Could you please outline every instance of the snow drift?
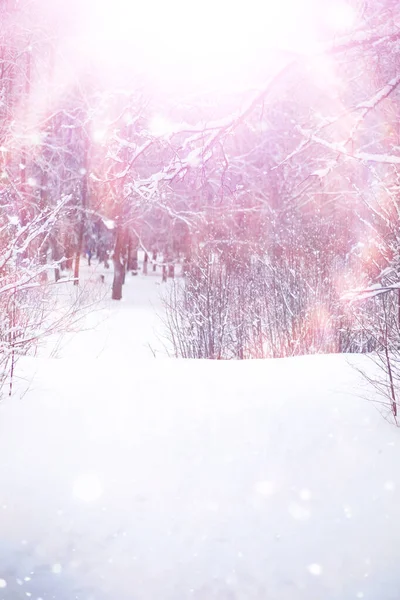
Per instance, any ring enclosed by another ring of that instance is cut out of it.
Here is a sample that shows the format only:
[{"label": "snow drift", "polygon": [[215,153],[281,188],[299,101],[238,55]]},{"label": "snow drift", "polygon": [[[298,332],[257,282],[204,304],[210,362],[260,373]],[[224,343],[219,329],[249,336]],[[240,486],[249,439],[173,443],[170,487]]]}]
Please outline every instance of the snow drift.
[{"label": "snow drift", "polygon": [[2,542],[7,561],[0,559],[1,577],[7,584],[0,591],[0,598],[47,597],[64,598],[71,589],[77,598],[135,599],[230,598],[293,600],[365,598],[386,600],[398,598],[397,547],[400,541],[400,513],[398,467],[400,456],[398,431],[383,420],[372,404],[362,398],[364,383],[345,356],[319,356],[271,361],[227,362],[148,360],[132,363],[128,355],[112,365],[105,359],[25,360],[25,378],[34,377],[27,394],[2,404],[0,424],[0,499]]}]

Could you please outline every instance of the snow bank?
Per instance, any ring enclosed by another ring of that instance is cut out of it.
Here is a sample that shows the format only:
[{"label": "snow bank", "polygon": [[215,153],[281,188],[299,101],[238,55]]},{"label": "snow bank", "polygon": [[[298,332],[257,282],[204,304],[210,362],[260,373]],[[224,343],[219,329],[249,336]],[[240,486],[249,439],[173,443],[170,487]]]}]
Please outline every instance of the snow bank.
[{"label": "snow bank", "polygon": [[397,569],[400,523],[399,432],[380,417],[373,404],[359,396],[369,393],[357,372],[347,363],[355,357],[319,356],[270,361],[232,362],[183,361],[156,358],[142,351],[157,315],[148,306],[156,301],[157,279],[137,277],[126,282],[125,301],[104,307],[108,316],[95,330],[77,334],[61,351],[60,358],[27,358],[20,362],[20,393],[0,406],[0,600],[31,598],[130,600],[234,599],[255,600],[341,600],[345,599],[398,600],[400,579]]},{"label": "snow bank", "polygon": [[[158,360],[142,360],[139,365],[126,358],[112,365],[106,360],[26,360],[25,375],[37,371],[29,393],[2,406],[0,425],[0,499],[3,543],[15,557],[14,568],[0,575],[5,581],[30,576],[18,589],[31,593],[36,565],[46,565],[51,593],[57,594],[61,574],[81,598],[162,599],[203,598],[289,599],[398,598],[397,547],[400,540],[399,464],[400,450],[397,430],[383,421],[371,404],[358,397],[360,378],[343,356],[313,357],[248,363]],[[0,597],[17,598],[10,585],[1,590]],[[21,563],[30,565],[21,573]]]}]

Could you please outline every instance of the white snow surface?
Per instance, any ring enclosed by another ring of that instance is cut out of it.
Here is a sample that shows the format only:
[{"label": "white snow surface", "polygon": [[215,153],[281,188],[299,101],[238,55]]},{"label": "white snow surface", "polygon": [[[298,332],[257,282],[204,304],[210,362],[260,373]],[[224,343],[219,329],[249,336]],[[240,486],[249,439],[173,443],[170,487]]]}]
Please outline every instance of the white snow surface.
[{"label": "white snow surface", "polygon": [[160,276],[128,277],[121,303],[106,301],[102,310],[90,314],[87,322],[97,328],[77,333],[51,359],[44,348],[39,356],[20,361],[18,391],[0,407],[0,598],[87,599],[196,600],[345,600],[353,598],[398,600],[400,587],[398,563],[400,540],[400,443],[398,430],[383,420],[373,404],[364,399],[365,383],[348,361],[364,362],[362,357],[336,356],[311,356],[290,359],[240,362],[178,360],[166,357],[156,330],[160,331]]}]

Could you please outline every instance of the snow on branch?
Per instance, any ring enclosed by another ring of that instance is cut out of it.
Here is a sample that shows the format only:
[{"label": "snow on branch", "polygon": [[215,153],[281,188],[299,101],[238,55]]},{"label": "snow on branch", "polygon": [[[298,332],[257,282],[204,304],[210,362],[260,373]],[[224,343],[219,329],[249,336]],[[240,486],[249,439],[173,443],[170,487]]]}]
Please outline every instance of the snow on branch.
[{"label": "snow on branch", "polygon": [[365,300],[390,292],[396,290],[400,290],[400,282],[387,286],[383,286],[379,284],[374,284],[366,288],[359,288],[349,291],[342,295],[341,300],[343,301],[347,301],[351,303]]},{"label": "snow on branch", "polygon": [[335,153],[338,153],[352,159],[358,160],[366,162],[371,162],[383,164],[400,164],[400,156],[392,154],[380,154],[361,152],[356,152],[352,153],[346,150],[347,140],[343,142],[331,142],[313,134],[300,129],[302,134],[306,136],[310,142],[312,141],[330,150]]},{"label": "snow on branch", "polygon": [[389,33],[381,33],[377,31],[365,31],[361,30],[343,37],[334,41],[334,43],[324,49],[319,53],[324,54],[336,54],[357,48],[366,47],[375,47],[382,44],[396,41],[400,39],[400,31],[397,29]]},{"label": "snow on branch", "polygon": [[395,77],[393,78],[382,88],[373,96],[368,100],[361,103],[356,106],[356,109],[364,109],[371,110],[377,106],[381,102],[389,96],[396,88],[400,83],[400,73]]}]

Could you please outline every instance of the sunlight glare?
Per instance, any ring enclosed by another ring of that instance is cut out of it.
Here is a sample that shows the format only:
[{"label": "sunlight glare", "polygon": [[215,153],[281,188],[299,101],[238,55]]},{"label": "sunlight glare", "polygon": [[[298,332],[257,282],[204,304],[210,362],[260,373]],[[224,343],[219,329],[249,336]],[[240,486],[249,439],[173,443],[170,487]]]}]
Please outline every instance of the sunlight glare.
[{"label": "sunlight glare", "polygon": [[107,133],[106,129],[95,129],[92,133],[92,138],[95,143],[100,143],[104,142],[106,137]]},{"label": "sunlight glare", "polygon": [[183,0],[172,0],[167,3],[162,0],[149,0],[145,3],[135,3],[130,0],[115,0],[111,4],[106,0],[98,0],[89,15],[90,21],[85,28],[86,40],[98,60],[107,60],[113,64],[118,53],[132,62],[136,61],[146,69],[146,61],[190,68],[184,76],[193,77],[193,67],[211,70],[219,67],[223,64],[241,64],[252,58],[262,59],[260,52],[276,47],[302,51],[306,51],[316,42],[312,32],[314,21],[313,0],[306,0],[300,3],[296,0],[248,0],[246,4],[224,0],[205,0],[200,4],[189,3]]},{"label": "sunlight glare", "polygon": [[169,134],[174,132],[175,126],[164,117],[160,115],[155,115],[150,120],[148,129],[151,134],[156,137],[161,136],[165,136]]},{"label": "sunlight glare", "polygon": [[350,29],[354,26],[357,16],[355,9],[349,4],[345,2],[334,2],[327,7],[326,20],[330,27],[335,32],[340,33]]}]

